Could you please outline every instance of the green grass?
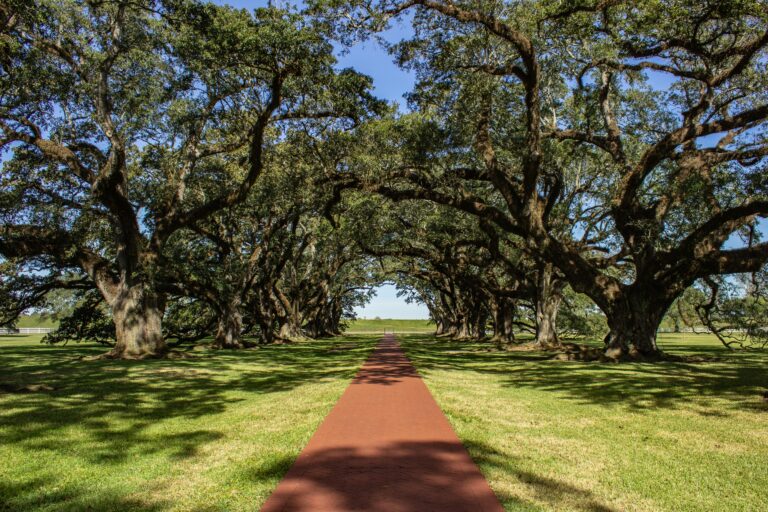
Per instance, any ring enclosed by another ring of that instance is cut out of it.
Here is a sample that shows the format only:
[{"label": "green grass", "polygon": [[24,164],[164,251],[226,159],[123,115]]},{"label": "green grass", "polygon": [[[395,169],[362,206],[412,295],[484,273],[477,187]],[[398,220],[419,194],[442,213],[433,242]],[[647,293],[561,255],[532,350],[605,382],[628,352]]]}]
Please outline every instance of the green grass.
[{"label": "green grass", "polygon": [[768,389],[768,352],[728,353],[711,335],[661,335],[660,344],[669,353],[715,357],[719,360],[700,363],[669,363],[604,364],[553,361],[538,352],[497,351],[487,344],[452,342],[419,335],[400,336],[402,343],[457,432],[508,511],[572,510],[577,511],[768,511],[768,405],[762,401],[762,393]]},{"label": "green grass", "polygon": [[180,510],[213,511],[257,510],[337,400],[378,338],[370,335],[269,347],[236,352],[193,351],[193,359],[133,361],[79,361],[76,356],[104,353],[104,347],[71,344],[63,348],[39,345],[39,336],[1,336],[0,341],[0,383],[15,385],[45,384],[55,389],[49,392],[25,393],[0,393],[0,511],[77,511]]},{"label": "green grass", "polygon": [[386,332],[405,333],[433,333],[435,330],[435,325],[427,320],[410,320],[388,319],[358,319],[350,322],[346,332],[351,333],[382,333]]},{"label": "green grass", "polygon": [[23,328],[33,327],[48,328],[54,328],[58,326],[58,321],[47,317],[44,318],[37,314],[20,316],[16,323],[16,327]]},{"label": "green grass", "polygon": [[[239,511],[258,509],[345,388],[379,336],[363,335],[235,352],[199,350],[192,359],[148,361],[79,361],[78,356],[102,353],[105,348],[86,345],[52,347],[38,344],[40,336],[0,336],[0,383],[13,385],[46,384],[55,390],[35,393],[0,393],[0,511],[140,510]],[[404,334],[399,337],[444,411],[508,511],[651,511],[768,510],[768,406],[760,397],[768,387],[768,353],[729,353],[709,336],[663,335],[659,343],[667,352],[718,358],[712,361],[617,364],[557,362],[538,352],[499,351],[487,343],[453,342],[421,334]]]}]

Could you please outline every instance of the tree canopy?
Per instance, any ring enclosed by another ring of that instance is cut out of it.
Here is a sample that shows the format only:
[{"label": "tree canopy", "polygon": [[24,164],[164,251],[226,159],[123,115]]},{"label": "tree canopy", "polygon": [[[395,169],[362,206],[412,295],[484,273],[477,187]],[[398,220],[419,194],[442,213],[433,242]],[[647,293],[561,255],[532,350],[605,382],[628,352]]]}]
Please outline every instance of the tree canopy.
[{"label": "tree canopy", "polygon": [[[168,343],[212,335],[219,347],[243,347],[249,334],[264,342],[337,334],[377,283],[393,279],[408,296],[427,305],[438,334],[514,343],[518,332],[531,331],[539,348],[561,347],[563,334],[604,335],[603,358],[660,358],[655,336],[666,315],[676,316],[675,324],[697,322],[722,336],[738,333],[765,345],[763,277],[768,249],[763,237],[768,209],[768,10],[761,0],[699,1],[572,1],[314,0],[303,11],[270,7],[248,11],[191,0],[35,0],[33,10],[14,0],[0,4],[0,212],[1,320],[10,324],[22,311],[42,305],[55,290],[71,290],[74,310],[57,339],[90,336],[113,345],[110,358],[162,356]],[[401,17],[413,26],[406,38],[388,46],[397,64],[418,77],[404,113],[373,97],[371,78],[337,65],[334,48],[376,36]],[[90,331],[71,327],[90,323],[107,328]]]}]

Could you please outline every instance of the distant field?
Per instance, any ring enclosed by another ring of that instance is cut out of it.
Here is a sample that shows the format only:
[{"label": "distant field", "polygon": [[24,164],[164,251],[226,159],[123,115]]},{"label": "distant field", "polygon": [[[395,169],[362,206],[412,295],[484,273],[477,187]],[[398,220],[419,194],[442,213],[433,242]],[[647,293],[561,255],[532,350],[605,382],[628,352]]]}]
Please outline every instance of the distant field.
[{"label": "distant field", "polygon": [[354,321],[349,322],[349,326],[346,332],[351,333],[382,333],[386,331],[391,331],[403,333],[434,333],[435,325],[426,320],[409,320],[387,319],[359,319]]},{"label": "distant field", "polygon": [[53,320],[50,318],[43,318],[39,315],[25,315],[21,316],[16,324],[17,327],[22,328],[34,327],[49,328],[54,328],[58,326],[58,321]]},{"label": "distant field", "polygon": [[[370,319],[359,319],[349,323],[348,333],[382,333],[386,331],[392,331],[406,333],[429,333],[434,332],[435,325],[426,320]],[[40,315],[25,315],[20,318],[16,325],[21,328],[32,327],[57,327],[58,322],[48,318],[41,318]]]}]

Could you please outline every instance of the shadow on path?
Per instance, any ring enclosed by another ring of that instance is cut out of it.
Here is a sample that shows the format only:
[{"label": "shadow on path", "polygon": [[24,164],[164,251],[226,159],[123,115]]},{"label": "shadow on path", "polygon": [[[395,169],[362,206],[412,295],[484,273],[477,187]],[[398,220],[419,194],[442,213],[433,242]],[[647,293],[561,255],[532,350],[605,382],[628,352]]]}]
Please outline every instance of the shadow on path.
[{"label": "shadow on path", "polygon": [[290,481],[280,487],[263,511],[306,511],[433,512],[479,512],[485,510],[497,510],[492,502],[476,489],[477,468],[473,464],[461,463],[467,454],[461,444],[448,442],[395,442],[377,447],[339,447],[321,450],[300,458],[290,471]]}]

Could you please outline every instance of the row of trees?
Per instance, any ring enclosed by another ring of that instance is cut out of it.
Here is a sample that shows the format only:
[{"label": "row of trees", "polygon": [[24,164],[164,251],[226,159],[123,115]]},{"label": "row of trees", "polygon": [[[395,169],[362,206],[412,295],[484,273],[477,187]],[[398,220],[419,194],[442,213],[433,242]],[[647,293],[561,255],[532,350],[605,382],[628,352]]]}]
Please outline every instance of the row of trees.
[{"label": "row of trees", "polygon": [[609,327],[605,352],[608,357],[657,357],[656,332],[670,305],[694,283],[712,276],[759,271],[768,258],[768,243],[760,240],[759,220],[768,216],[767,127],[768,109],[768,11],[763,1],[646,2],[600,1],[548,2],[508,2],[420,0],[331,3],[329,18],[342,23],[341,36],[377,33],[392,19],[407,13],[413,15],[414,37],[391,47],[400,64],[415,71],[418,81],[409,99],[415,114],[384,130],[375,145],[392,148],[392,159],[350,177],[345,186],[373,191],[395,200],[427,200],[465,211],[505,233],[536,268],[551,269],[575,291],[587,295],[604,313]]},{"label": "row of trees", "polygon": [[336,330],[346,295],[333,293],[340,283],[327,281],[350,261],[336,236],[323,239],[323,222],[313,219],[323,198],[305,183],[302,138],[322,139],[329,133],[346,130],[383,108],[369,93],[370,79],[349,70],[337,71],[325,27],[303,16],[272,8],[248,12],[189,1],[38,1],[32,10],[23,2],[4,4],[0,120],[0,147],[12,156],[3,162],[0,240],[0,253],[15,265],[16,286],[8,285],[33,302],[45,291],[60,287],[96,288],[116,327],[112,357],[143,357],[164,354],[163,315],[169,296],[205,302],[216,314],[219,344],[239,345],[241,304],[252,300],[253,321],[270,340],[274,323],[284,335],[297,320],[295,302],[305,300],[315,330]]},{"label": "row of trees", "polygon": [[[314,1],[301,13],[270,7],[249,12],[186,0],[37,0],[32,10],[13,0],[0,6],[0,143],[4,156],[0,189],[0,241],[6,322],[60,288],[79,289],[87,313],[104,304],[115,327],[112,357],[145,357],[165,353],[167,337],[192,338],[215,331],[219,346],[240,347],[243,333],[257,333],[263,341],[338,333],[342,317],[381,279],[394,278],[411,297],[426,303],[439,332],[462,338],[483,337],[490,326],[495,341],[511,341],[520,329],[533,331],[540,347],[559,347],[558,331],[596,332],[606,322],[605,355],[614,358],[657,358],[656,333],[663,318],[696,288],[704,291],[693,310],[717,332],[735,332],[733,311],[762,312],[761,286],[746,286],[726,301],[719,292],[736,282],[725,275],[760,272],[768,257],[760,223],[768,214],[768,72],[768,11],[760,0],[647,2],[599,1]],[[412,37],[389,47],[399,64],[417,76],[408,114],[397,113],[370,95],[370,78],[336,66],[331,40],[347,43],[374,36],[402,16],[412,20]],[[750,337],[765,332],[761,325],[749,325]],[[743,308],[745,290],[758,297]]]}]

